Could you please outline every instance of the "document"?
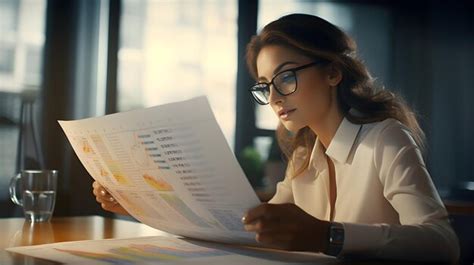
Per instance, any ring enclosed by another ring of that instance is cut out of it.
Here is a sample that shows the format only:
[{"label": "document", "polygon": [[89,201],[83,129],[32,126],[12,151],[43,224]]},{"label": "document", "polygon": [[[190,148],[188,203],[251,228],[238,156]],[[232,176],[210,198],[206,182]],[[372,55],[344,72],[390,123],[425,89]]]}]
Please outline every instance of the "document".
[{"label": "document", "polygon": [[150,226],[169,233],[187,237],[234,244],[257,245],[253,234],[245,231],[240,219],[247,210],[258,205],[260,201],[249,183],[227,143],[209,105],[207,98],[203,96],[185,101],[99,117],[72,121],[59,121],[61,126],[78,157],[90,175],[110,192],[127,211],[138,220]]},{"label": "document", "polygon": [[154,236],[137,238],[78,241],[32,246],[9,248],[8,251],[66,264],[118,264],[122,265],[143,264],[191,264],[195,265],[224,264],[228,265],[239,264],[277,265],[286,264],[338,264],[335,258],[321,254],[302,252],[290,252],[249,247],[241,247],[173,237]]}]

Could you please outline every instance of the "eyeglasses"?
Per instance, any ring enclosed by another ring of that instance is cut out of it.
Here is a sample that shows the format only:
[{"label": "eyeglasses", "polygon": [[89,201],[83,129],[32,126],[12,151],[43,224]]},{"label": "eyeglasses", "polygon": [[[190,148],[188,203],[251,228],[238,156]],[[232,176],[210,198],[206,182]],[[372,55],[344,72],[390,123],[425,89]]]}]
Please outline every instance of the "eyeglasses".
[{"label": "eyeglasses", "polygon": [[269,83],[265,82],[258,82],[248,90],[252,95],[258,104],[263,105],[269,104],[270,88],[271,84],[280,95],[285,96],[289,95],[295,92],[297,88],[297,81],[296,72],[310,67],[322,63],[321,61],[316,61],[301,66],[285,70],[280,72],[275,75]]}]

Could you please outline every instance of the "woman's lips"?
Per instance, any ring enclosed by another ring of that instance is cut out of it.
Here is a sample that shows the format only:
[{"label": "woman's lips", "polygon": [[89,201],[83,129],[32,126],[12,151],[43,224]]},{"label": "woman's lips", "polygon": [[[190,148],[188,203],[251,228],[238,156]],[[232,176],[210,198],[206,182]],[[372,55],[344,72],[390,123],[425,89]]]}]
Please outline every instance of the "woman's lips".
[{"label": "woman's lips", "polygon": [[284,110],[279,112],[279,117],[284,120],[288,119],[288,117],[297,109],[291,109],[287,110]]}]

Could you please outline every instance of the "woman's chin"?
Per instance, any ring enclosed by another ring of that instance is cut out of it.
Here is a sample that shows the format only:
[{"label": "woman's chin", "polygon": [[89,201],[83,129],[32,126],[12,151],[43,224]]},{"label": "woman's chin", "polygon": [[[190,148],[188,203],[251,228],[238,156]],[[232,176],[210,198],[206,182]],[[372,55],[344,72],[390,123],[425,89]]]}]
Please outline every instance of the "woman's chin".
[{"label": "woman's chin", "polygon": [[299,124],[296,123],[292,121],[281,121],[281,122],[286,129],[292,133],[297,133],[300,129],[304,127]]}]

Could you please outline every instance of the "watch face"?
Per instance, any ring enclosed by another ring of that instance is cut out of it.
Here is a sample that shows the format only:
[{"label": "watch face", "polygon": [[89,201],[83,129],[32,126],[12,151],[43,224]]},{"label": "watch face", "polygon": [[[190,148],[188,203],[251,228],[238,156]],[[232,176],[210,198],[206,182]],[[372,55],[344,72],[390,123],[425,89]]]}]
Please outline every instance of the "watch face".
[{"label": "watch face", "polygon": [[343,244],[344,240],[344,231],[342,228],[336,227],[331,227],[330,232],[330,243],[333,244]]},{"label": "watch face", "polygon": [[326,254],[328,254],[334,256],[338,256],[341,251],[342,251],[344,240],[344,229],[342,225],[338,223],[332,223],[329,230],[329,244],[328,249]]},{"label": "watch face", "polygon": [[342,231],[338,229],[334,229],[333,237],[332,238],[332,242],[338,244],[342,244],[344,240],[344,234],[342,229]]}]

